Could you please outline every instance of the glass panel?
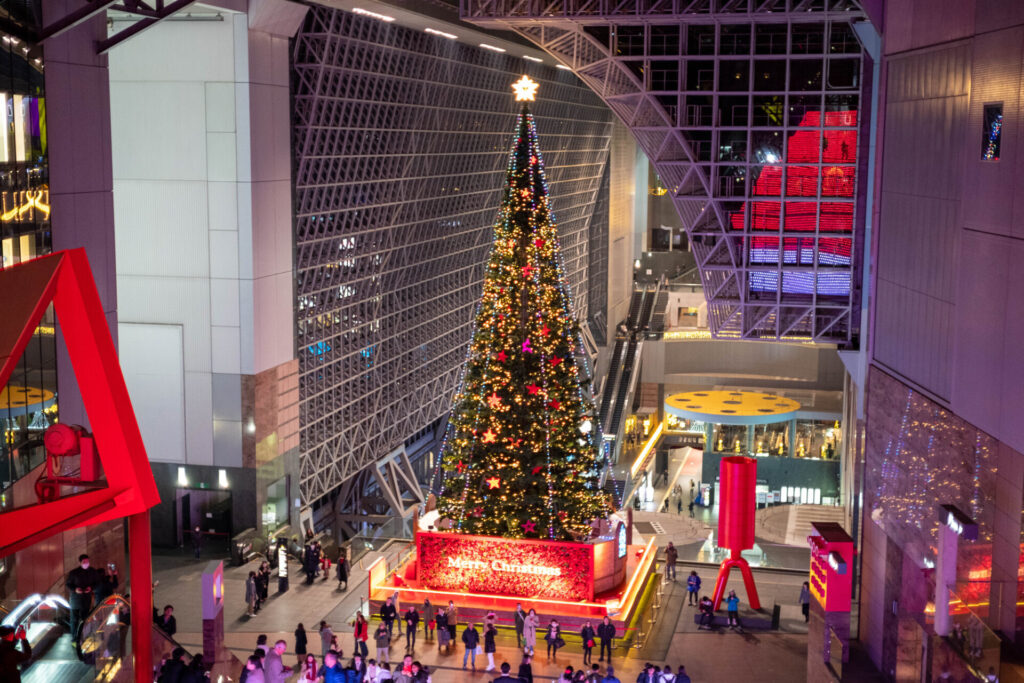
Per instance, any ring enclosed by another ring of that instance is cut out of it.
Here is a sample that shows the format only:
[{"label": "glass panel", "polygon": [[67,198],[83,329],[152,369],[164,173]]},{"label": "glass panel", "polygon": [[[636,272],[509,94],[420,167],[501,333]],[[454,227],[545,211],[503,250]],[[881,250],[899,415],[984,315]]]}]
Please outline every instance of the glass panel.
[{"label": "glass panel", "polygon": [[745,55],[750,53],[751,29],[750,25],[725,25],[721,27],[719,54],[726,55]]},{"label": "glass panel", "polygon": [[756,60],[754,67],[754,91],[784,91],[786,88],[786,60]]},{"label": "glass panel", "polygon": [[747,91],[749,88],[749,73],[750,65],[748,60],[726,60],[719,63],[719,84],[718,89],[722,91]]}]

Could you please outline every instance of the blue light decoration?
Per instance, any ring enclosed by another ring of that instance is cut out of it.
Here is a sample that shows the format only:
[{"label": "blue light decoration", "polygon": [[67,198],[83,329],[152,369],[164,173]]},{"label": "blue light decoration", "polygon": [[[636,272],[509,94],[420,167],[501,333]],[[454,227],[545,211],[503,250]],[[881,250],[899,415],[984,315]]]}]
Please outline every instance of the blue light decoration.
[{"label": "blue light decoration", "polygon": [[1001,132],[1003,117],[1002,113],[996,113],[993,118],[989,126],[987,144],[983,156],[983,160],[994,161],[999,159]]},{"label": "blue light decoration", "polygon": [[617,557],[622,558],[626,555],[627,549],[627,537],[625,524],[619,523],[617,530]]}]

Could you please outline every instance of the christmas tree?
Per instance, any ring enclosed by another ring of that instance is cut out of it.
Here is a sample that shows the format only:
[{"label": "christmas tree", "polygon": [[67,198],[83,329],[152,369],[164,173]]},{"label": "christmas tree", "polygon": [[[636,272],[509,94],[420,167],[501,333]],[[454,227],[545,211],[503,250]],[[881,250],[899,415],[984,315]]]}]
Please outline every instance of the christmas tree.
[{"label": "christmas tree", "polygon": [[513,86],[522,105],[508,165],[506,182],[462,384],[454,402],[441,454],[444,477],[438,503],[440,518],[462,533],[521,538],[580,540],[589,537],[592,521],[610,514],[610,499],[599,487],[599,473],[603,463],[595,437],[596,410],[584,391],[577,357],[582,356],[578,323],[571,313],[569,292],[561,265],[557,237],[533,118],[528,106],[538,85],[525,76]]}]

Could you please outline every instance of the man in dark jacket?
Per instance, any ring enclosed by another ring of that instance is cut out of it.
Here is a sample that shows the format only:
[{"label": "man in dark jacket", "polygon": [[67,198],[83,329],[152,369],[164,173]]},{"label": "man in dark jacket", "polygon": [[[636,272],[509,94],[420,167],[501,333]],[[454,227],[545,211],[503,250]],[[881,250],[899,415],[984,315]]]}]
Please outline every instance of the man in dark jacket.
[{"label": "man in dark jacket", "polygon": [[185,653],[184,649],[178,647],[173,650],[171,654],[171,658],[165,661],[161,667],[158,679],[158,683],[180,683],[184,677],[186,666],[183,660]]},{"label": "man in dark jacket", "polygon": [[524,655],[524,656],[518,670],[518,677],[521,683],[534,683],[533,678],[531,659],[530,655]]},{"label": "man in dark jacket", "polygon": [[472,669],[475,673],[475,662],[476,650],[479,644],[479,633],[476,629],[474,623],[469,623],[462,635],[462,640],[465,646],[465,649],[462,667],[465,671],[467,659],[471,660]]},{"label": "man in dark jacket", "polygon": [[604,661],[606,649],[609,664],[612,658],[612,645],[616,632],[615,626],[611,623],[609,617],[605,616],[602,623],[597,627],[597,636],[600,642],[600,652],[599,661]]},{"label": "man in dark jacket", "polygon": [[382,622],[385,624],[390,638],[393,638],[393,628],[394,622],[397,616],[397,610],[393,602],[392,598],[389,597],[381,607],[380,614]]},{"label": "man in dark jacket", "polygon": [[501,676],[493,680],[493,683],[520,683],[520,679],[517,677],[511,677],[510,672],[511,668],[508,662],[503,662],[500,666]]},{"label": "man in dark jacket", "polygon": [[80,566],[70,571],[65,584],[69,593],[69,600],[71,615],[71,636],[73,641],[77,641],[79,627],[91,610],[93,595],[99,580],[98,572],[90,566],[90,557],[86,554],[81,554],[79,558]]},{"label": "man in dark jacket", "polygon": [[196,525],[192,532],[191,542],[193,547],[195,559],[200,559],[201,555],[201,550],[203,542],[203,533],[199,525]]},{"label": "man in dark jacket", "polygon": [[602,679],[602,683],[620,683],[619,679],[614,676],[614,667],[608,666],[606,670],[606,676]]},{"label": "man in dark jacket", "polygon": [[412,605],[409,610],[405,613],[404,617],[406,625],[406,632],[407,650],[412,651],[415,646],[416,636],[420,619],[419,613],[415,605]]},{"label": "man in dark jacket", "polygon": [[158,626],[169,636],[173,637],[176,632],[176,620],[173,614],[173,605],[166,605],[161,616],[157,619],[156,624]]},{"label": "man in dark jacket", "polygon": [[[29,660],[32,655],[32,649],[23,626],[16,631],[11,627],[5,626],[0,628],[0,681],[7,683],[20,683],[21,679],[20,670],[20,664]],[[20,641],[21,649],[16,648]]]}]

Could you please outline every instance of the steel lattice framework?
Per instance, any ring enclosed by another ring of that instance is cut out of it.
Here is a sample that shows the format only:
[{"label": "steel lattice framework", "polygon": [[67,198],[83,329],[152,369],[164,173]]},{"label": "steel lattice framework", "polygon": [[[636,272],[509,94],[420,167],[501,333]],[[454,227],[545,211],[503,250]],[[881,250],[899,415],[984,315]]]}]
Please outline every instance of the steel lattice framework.
[{"label": "steel lattice framework", "polygon": [[588,271],[602,260],[589,254],[593,233],[607,232],[607,210],[603,226],[591,225],[609,152],[612,118],[604,104],[571,74],[338,10],[313,5],[293,45],[297,343],[300,362],[301,490],[306,501],[317,500],[394,450],[448,411],[465,359],[500,197],[516,109],[508,86],[525,70],[543,85],[535,111],[543,143],[565,265],[577,315],[588,316]]},{"label": "steel lattice framework", "polygon": [[568,0],[461,0],[462,18],[484,27],[514,30],[572,68],[629,127],[658,172],[688,232],[702,278],[713,332],[719,337],[811,339],[848,345],[857,343],[860,300],[861,217],[855,209],[859,151],[864,147],[859,110],[864,91],[864,55],[850,23],[864,17],[853,0]]}]

